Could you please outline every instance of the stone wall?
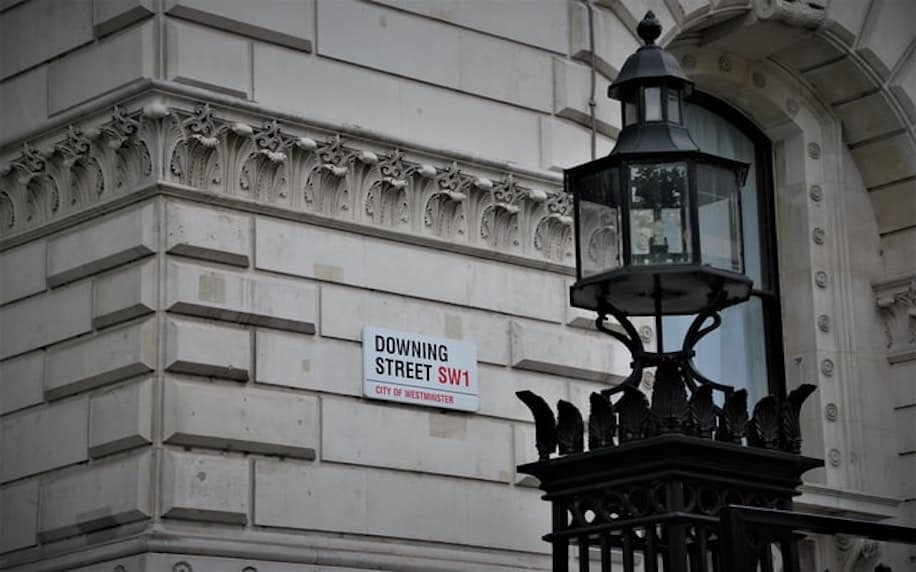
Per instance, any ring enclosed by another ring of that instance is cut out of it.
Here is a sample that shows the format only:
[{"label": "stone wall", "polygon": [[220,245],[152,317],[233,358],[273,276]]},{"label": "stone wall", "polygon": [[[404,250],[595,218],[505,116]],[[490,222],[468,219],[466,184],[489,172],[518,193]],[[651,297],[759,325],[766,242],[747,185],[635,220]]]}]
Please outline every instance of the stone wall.
[{"label": "stone wall", "polygon": [[[838,2],[800,14],[790,2],[596,0],[592,19],[584,2],[528,0],[522,13],[514,3],[481,0],[275,1],[267,8],[220,0],[0,0],[0,567],[21,570],[322,570],[326,569],[471,570],[550,569],[541,535],[550,521],[532,481],[515,475],[514,465],[534,459],[533,426],[513,391],[524,388],[586,408],[588,395],[628,373],[628,355],[592,329],[593,316],[566,307],[566,287],[572,279],[570,217],[558,170],[591,158],[589,100],[594,67],[596,153],[607,154],[620,127],[619,111],[603,93],[636,43],[635,23],[650,6],[666,26],[665,36],[699,86],[745,111],[774,141],[788,383],[814,382],[821,386],[806,410],[807,453],[829,459],[826,470],[808,475],[804,508],[916,522],[916,449],[916,355],[913,350],[916,227],[915,56],[908,2]],[[473,416],[362,399],[360,333],[365,324],[471,341],[478,347],[481,407]],[[819,555],[825,568],[850,555],[831,546]]]}]

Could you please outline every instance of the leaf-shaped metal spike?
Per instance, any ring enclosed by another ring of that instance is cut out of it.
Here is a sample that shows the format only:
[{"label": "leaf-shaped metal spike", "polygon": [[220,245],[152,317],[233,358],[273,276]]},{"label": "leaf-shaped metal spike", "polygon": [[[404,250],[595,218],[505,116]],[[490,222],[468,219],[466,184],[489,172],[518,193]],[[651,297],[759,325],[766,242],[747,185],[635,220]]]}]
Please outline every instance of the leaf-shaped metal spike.
[{"label": "leaf-shaped metal spike", "polygon": [[688,416],[686,386],[682,370],[675,364],[667,363],[659,366],[656,371],[653,389],[652,410],[659,425],[658,429],[662,433],[681,432]]},{"label": "leaf-shaped metal spike", "polygon": [[557,405],[558,409],[557,424],[557,438],[559,446],[559,451],[560,455],[583,452],[584,448],[584,428],[582,416],[578,409],[572,404],[563,400],[559,400]]},{"label": "leaf-shaped metal spike", "polygon": [[614,409],[618,414],[619,431],[618,432],[620,443],[645,438],[650,418],[649,402],[645,395],[639,390],[630,386],[624,386],[624,396],[615,404]]},{"label": "leaf-shaped metal spike", "polygon": [[720,416],[720,421],[716,436],[716,440],[736,443],[740,443],[742,438],[746,435],[748,422],[747,403],[747,391],[743,389],[734,392],[727,397]]},{"label": "leaf-shaped metal spike", "polygon": [[780,435],[779,403],[775,396],[766,396],[755,405],[752,419],[749,426],[748,439],[748,445],[768,449],[774,449],[779,446]]},{"label": "leaf-shaped metal spike", "polygon": [[589,437],[588,442],[589,450],[593,450],[614,445],[613,437],[616,431],[616,418],[611,403],[607,397],[599,393],[592,393],[590,396],[590,412],[588,425],[589,429]]},{"label": "leaf-shaped metal spike", "polygon": [[780,412],[781,429],[782,433],[781,437],[783,450],[792,453],[800,453],[802,441],[800,427],[800,410],[803,403],[816,389],[816,386],[809,384],[803,384],[789,393],[788,397],[782,404]]},{"label": "leaf-shaped metal spike", "polygon": [[693,433],[702,438],[708,438],[712,437],[716,424],[717,411],[713,401],[713,390],[712,386],[706,385],[701,385],[692,395],[690,401],[690,415]]},{"label": "leaf-shaped metal spike", "polygon": [[539,395],[527,390],[516,392],[517,397],[528,407],[534,417],[536,446],[540,462],[547,460],[557,447],[557,434],[556,421],[552,409]]}]

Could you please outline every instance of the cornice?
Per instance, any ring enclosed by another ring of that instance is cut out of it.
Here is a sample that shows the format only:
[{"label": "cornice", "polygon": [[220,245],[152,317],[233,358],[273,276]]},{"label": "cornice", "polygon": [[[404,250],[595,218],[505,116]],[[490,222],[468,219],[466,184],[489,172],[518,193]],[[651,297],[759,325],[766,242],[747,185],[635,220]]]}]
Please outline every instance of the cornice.
[{"label": "cornice", "polygon": [[402,146],[388,138],[372,138],[362,131],[357,136],[302,122],[287,122],[273,115],[187,98],[185,94],[149,93],[114,106],[107,118],[89,114],[23,144],[0,168],[0,251],[86,219],[88,215],[113,203],[130,202],[131,195],[151,192],[150,188],[178,190],[193,199],[270,212],[313,222],[413,242],[448,245],[486,257],[507,259],[568,272],[572,265],[572,220],[569,201],[556,174],[526,170],[509,165],[416,146]]}]

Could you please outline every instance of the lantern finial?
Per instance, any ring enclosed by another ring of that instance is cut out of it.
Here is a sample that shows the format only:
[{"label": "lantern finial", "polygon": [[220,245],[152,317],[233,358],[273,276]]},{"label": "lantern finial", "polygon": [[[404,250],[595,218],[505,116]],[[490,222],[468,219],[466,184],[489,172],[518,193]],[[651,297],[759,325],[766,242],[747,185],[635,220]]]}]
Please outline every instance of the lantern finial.
[{"label": "lantern finial", "polygon": [[661,24],[652,10],[648,10],[642,21],[638,24],[637,31],[640,38],[644,41],[646,45],[653,45],[655,41],[661,34],[662,28]]}]

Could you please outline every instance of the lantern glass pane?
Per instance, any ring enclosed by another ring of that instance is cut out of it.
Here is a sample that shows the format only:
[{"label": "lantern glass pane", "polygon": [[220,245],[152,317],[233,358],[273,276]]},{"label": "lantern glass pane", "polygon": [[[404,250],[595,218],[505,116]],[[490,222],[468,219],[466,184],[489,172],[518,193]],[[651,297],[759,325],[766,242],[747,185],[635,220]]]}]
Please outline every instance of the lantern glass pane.
[{"label": "lantern glass pane", "polygon": [[578,176],[571,180],[571,188],[578,198],[577,211],[577,247],[579,251],[579,277],[582,278],[616,269],[621,265],[620,230],[620,193],[619,172],[617,168],[610,168]]},{"label": "lantern glass pane", "polygon": [[648,87],[644,89],[645,107],[645,121],[662,121],[661,87]]},{"label": "lantern glass pane", "polygon": [[631,250],[631,264],[636,265],[648,265],[686,263],[690,260],[690,236],[688,226],[688,183],[686,162],[642,165],[630,165],[629,170]]},{"label": "lantern glass pane", "polygon": [[738,177],[736,170],[722,166],[700,163],[697,166],[697,193],[701,258],[702,263],[718,268],[743,274],[743,263],[741,249],[742,245]]},{"label": "lantern glass pane", "polygon": [[677,91],[673,90],[669,90],[667,93],[667,112],[668,116],[667,118],[669,122],[677,123],[681,122],[680,114],[679,95]]},{"label": "lantern glass pane", "polygon": [[624,125],[627,126],[631,125],[637,122],[637,105],[633,102],[626,101],[623,103],[624,115]]}]

